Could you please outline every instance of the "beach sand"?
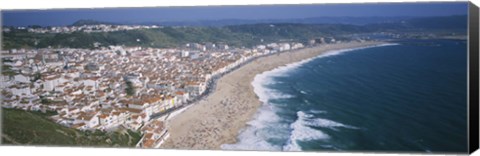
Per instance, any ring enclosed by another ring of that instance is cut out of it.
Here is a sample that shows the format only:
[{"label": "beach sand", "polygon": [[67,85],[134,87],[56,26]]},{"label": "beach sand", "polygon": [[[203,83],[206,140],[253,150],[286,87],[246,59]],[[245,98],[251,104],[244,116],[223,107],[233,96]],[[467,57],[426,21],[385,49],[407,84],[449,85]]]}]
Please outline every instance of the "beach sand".
[{"label": "beach sand", "polygon": [[261,104],[253,90],[253,87],[251,83],[256,75],[290,63],[296,62],[317,56],[327,51],[354,48],[362,47],[381,44],[380,42],[351,42],[349,43],[342,43],[325,45],[282,53],[259,58],[222,77],[218,81],[215,90],[203,100],[198,102],[180,114],[170,119],[167,126],[170,136],[160,148],[177,149],[220,149],[221,144],[231,144],[236,142],[236,138],[240,130],[245,127],[247,122],[253,119],[256,112]]}]

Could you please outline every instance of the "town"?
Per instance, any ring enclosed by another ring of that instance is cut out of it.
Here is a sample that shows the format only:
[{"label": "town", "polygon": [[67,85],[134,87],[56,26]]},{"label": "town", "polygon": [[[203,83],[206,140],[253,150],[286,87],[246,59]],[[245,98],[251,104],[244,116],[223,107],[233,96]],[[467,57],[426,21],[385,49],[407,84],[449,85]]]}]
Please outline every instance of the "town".
[{"label": "town", "polygon": [[[91,25],[71,26],[67,26],[45,27],[15,27],[14,29],[23,30],[27,30],[28,32],[35,33],[64,33],[83,32],[87,33],[100,32],[106,32],[123,31],[141,29],[151,29],[162,28],[159,26],[153,25],[149,26],[141,25],[114,25],[100,24],[98,25]],[[9,32],[13,29],[11,28],[7,27],[3,27],[2,30],[4,32]]]},{"label": "town", "polygon": [[92,130],[112,131],[119,128],[123,128],[141,132],[143,136],[137,147],[151,148],[158,145],[166,131],[163,121],[159,117],[177,109],[193,103],[204,95],[214,79],[245,63],[259,57],[306,47],[321,43],[332,43],[339,42],[332,38],[312,39],[307,46],[301,43],[291,42],[272,43],[260,45],[250,48],[234,48],[222,43],[188,43],[181,47],[164,49],[154,48],[115,46],[101,47],[94,49],[53,48],[35,49],[12,49],[2,52],[2,71],[1,82],[3,103],[1,107],[20,109],[29,111],[54,112],[58,115],[49,117],[55,122],[64,126],[85,131]]}]

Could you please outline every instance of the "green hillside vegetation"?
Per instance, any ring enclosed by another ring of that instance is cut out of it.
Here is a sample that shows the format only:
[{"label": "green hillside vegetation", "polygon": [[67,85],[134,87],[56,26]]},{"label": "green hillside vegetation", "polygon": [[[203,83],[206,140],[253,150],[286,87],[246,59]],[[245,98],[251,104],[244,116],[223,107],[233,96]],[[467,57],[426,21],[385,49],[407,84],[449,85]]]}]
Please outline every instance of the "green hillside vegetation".
[{"label": "green hillside vegetation", "polygon": [[7,65],[3,64],[1,70],[2,75],[9,76],[13,76],[17,74],[16,72],[12,70],[10,65]]},{"label": "green hillside vegetation", "polygon": [[274,42],[280,40],[285,40],[289,39],[295,41],[302,42],[306,42],[310,39],[315,38],[328,36],[331,37],[338,37],[345,34],[358,33],[372,32],[373,31],[361,26],[338,24],[252,24],[250,25],[244,25],[226,26],[226,30],[227,29],[233,32],[243,34],[249,34],[258,42],[261,38],[268,42]]},{"label": "green hillside vegetation", "polygon": [[328,35],[333,36],[356,32],[366,31],[367,29],[351,25],[332,24],[318,25],[292,24],[275,24],[274,26],[269,24],[255,24],[253,25],[243,25],[220,27],[167,27],[155,29],[149,29],[109,32],[87,33],[80,32],[57,34],[49,34],[29,33],[24,30],[15,30],[4,34],[4,42],[2,45],[4,49],[23,48],[45,48],[49,46],[54,47],[89,48],[94,48],[94,43],[97,42],[104,46],[113,45],[138,46],[164,48],[180,46],[191,42],[200,43],[210,42],[217,43],[226,43],[230,45],[241,47],[241,46],[250,47],[259,43],[262,38],[265,42],[284,40],[300,41],[305,42],[313,37],[318,37],[322,35]]},{"label": "green hillside vegetation", "polygon": [[36,145],[59,146],[84,146],[107,147],[134,147],[141,137],[140,133],[127,130],[119,130],[115,132],[106,132],[96,131],[92,132],[88,131],[81,131],[74,129],[65,127],[53,122],[47,118],[53,113],[45,113],[2,108],[2,144],[19,145]]},{"label": "green hillside vegetation", "polygon": [[[374,23],[363,25],[337,24],[305,24],[279,23],[247,24],[218,27],[186,26],[166,26],[162,28],[108,32],[85,33],[80,32],[56,34],[50,33],[30,33],[25,30],[12,29],[12,31],[3,33],[3,41],[2,45],[3,49],[26,48],[66,47],[77,48],[95,48],[93,43],[99,43],[103,46],[115,45],[136,46],[162,48],[168,48],[177,47],[189,43],[203,43],[207,42],[220,43],[226,43],[233,46],[240,47],[249,47],[262,43],[259,41],[271,42],[284,41],[286,40],[306,43],[309,39],[328,36],[337,38],[354,33],[368,33],[385,31],[399,33],[425,33],[448,34],[454,33],[461,34],[466,34],[467,15],[459,15],[457,16],[427,17],[406,19],[401,21],[381,23]],[[76,25],[94,24],[105,23],[91,20],[81,20],[73,24]]]}]

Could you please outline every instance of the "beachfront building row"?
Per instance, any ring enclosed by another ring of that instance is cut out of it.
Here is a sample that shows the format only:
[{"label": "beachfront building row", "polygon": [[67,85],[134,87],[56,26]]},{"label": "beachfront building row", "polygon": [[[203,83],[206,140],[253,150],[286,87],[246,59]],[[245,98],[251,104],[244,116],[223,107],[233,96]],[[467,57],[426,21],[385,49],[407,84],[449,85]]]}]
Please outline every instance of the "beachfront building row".
[{"label": "beachfront building row", "polygon": [[130,129],[137,130],[150,120],[151,116],[188,103],[204,93],[207,88],[209,81],[253,58],[275,52],[288,50],[303,47],[298,43],[275,43],[277,44],[261,45],[251,49],[227,48],[223,44],[221,49],[202,51],[193,47],[187,48],[158,49],[152,48],[113,46],[99,48],[94,50],[65,48],[51,49],[14,49],[7,51],[2,51],[3,70],[0,78],[2,90],[3,107],[37,111],[53,111],[57,113],[52,119],[58,123],[70,127],[83,130],[99,129],[104,130],[112,129],[122,126]]},{"label": "beachfront building row", "polygon": [[161,28],[160,26],[154,25],[148,25],[150,26],[142,25],[117,25],[101,24],[97,24],[95,25],[91,25],[71,26],[67,26],[45,27],[17,27],[13,28],[9,27],[5,27],[1,30],[4,32],[9,32],[13,30],[11,29],[25,30],[32,33],[63,33],[84,32],[88,33],[97,32],[106,32],[123,31],[141,29],[150,29]]}]

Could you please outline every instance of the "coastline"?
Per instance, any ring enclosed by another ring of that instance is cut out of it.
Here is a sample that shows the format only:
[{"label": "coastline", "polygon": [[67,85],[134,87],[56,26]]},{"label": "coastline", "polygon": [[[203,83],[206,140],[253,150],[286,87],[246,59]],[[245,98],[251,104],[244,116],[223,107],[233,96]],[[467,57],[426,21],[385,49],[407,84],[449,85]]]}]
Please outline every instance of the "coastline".
[{"label": "coastline", "polygon": [[255,94],[252,82],[257,75],[270,70],[293,63],[308,60],[331,51],[367,47],[383,44],[384,42],[350,42],[343,43],[324,45],[286,52],[278,54],[261,57],[229,73],[218,79],[212,93],[183,112],[179,115],[171,118],[167,127],[170,132],[170,137],[164,142],[160,148],[191,149],[219,149],[222,144],[232,144],[237,142],[237,137],[241,130],[245,127],[247,122],[252,120],[262,104],[261,99]]}]

